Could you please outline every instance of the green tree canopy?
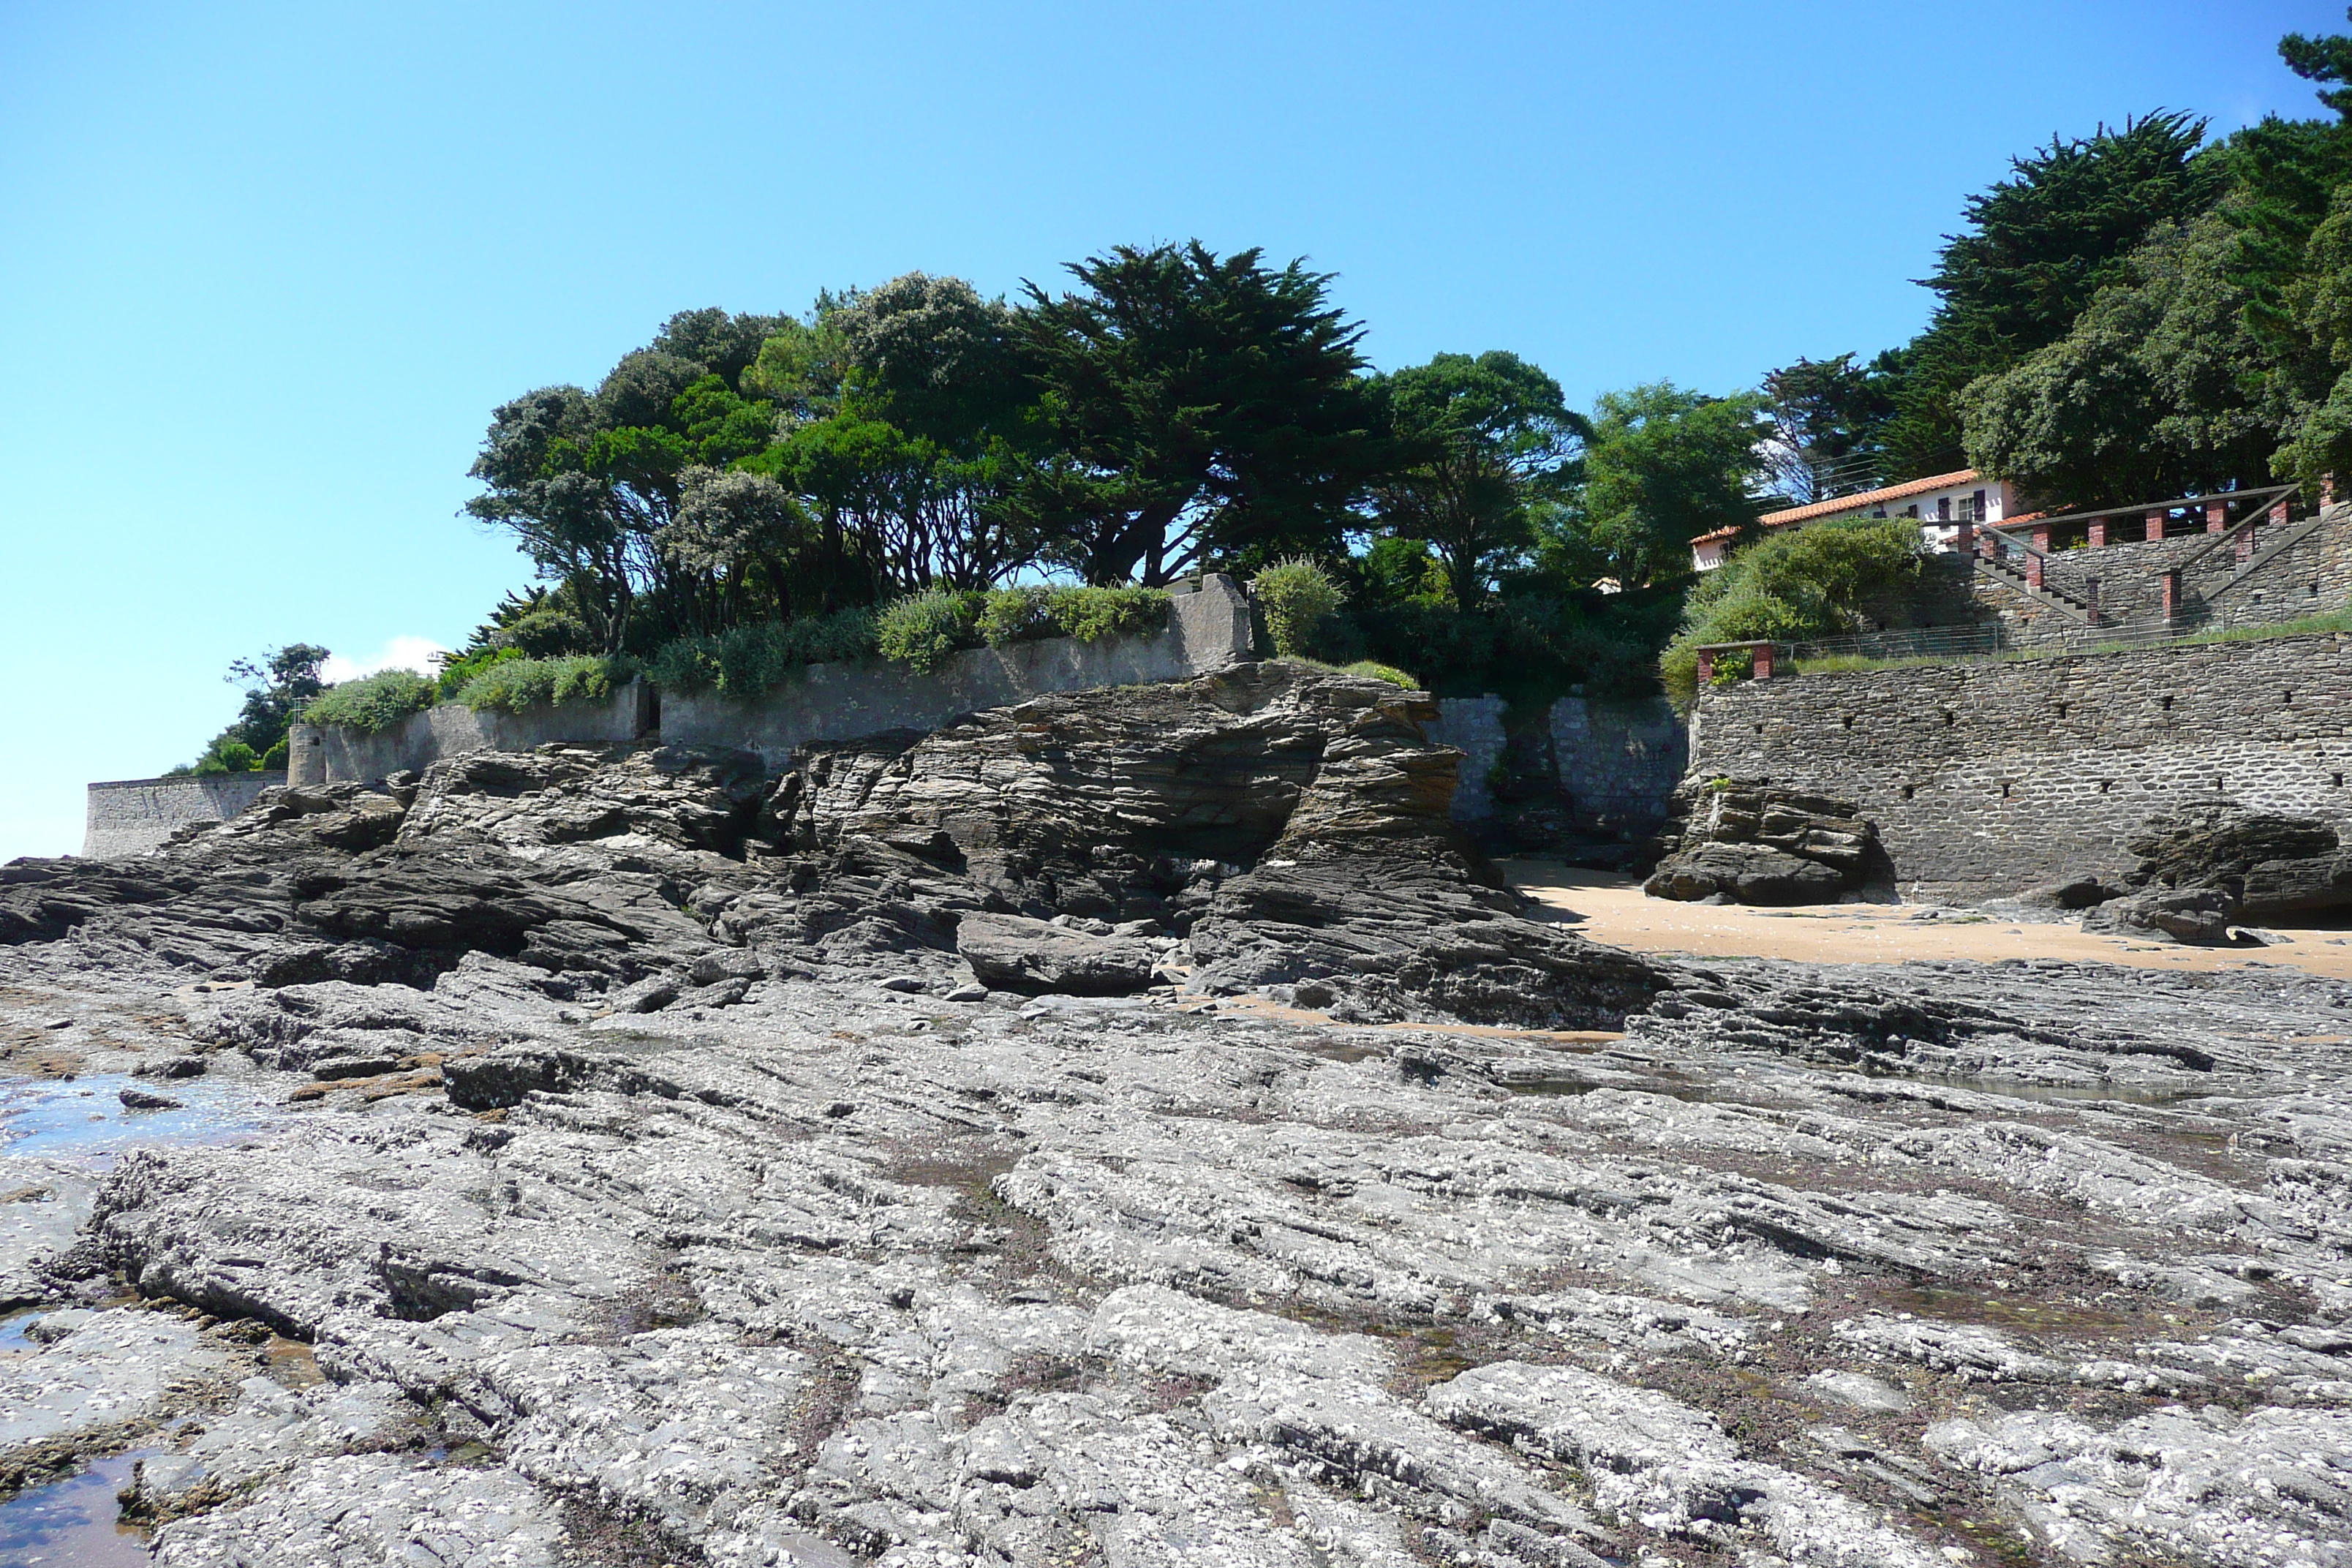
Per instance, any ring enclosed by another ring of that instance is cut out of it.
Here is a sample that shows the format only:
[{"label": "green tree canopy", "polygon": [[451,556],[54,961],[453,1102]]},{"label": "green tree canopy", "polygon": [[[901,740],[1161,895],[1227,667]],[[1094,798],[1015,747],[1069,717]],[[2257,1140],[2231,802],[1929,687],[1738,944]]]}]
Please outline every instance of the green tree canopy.
[{"label": "green tree canopy", "polygon": [[1532,542],[1529,501],[1554,493],[1571,475],[1583,421],[1566,408],[1558,382],[1513,353],[1492,350],[1477,356],[1444,353],[1425,363],[1379,379],[1376,389],[1387,398],[1399,455],[1411,463],[1374,487],[1374,499],[1382,530],[1397,537],[1424,542],[1442,560],[1454,604],[1467,609],[1482,601],[1496,573],[1514,563]]},{"label": "green tree canopy", "polygon": [[1163,584],[1204,561],[1252,564],[1289,553],[1335,553],[1353,503],[1390,464],[1388,443],[1357,347],[1363,329],[1327,301],[1329,279],[1295,260],[1278,272],[1263,265],[1257,248],[1221,258],[1196,241],[1142,249],[1122,247],[1069,268],[1082,290],[1053,298],[1032,283],[1021,319],[1045,394],[1041,408],[1050,457],[1025,486],[1028,507],[1061,561],[1095,584]]},{"label": "green tree canopy", "polygon": [[2183,114],[2158,112],[2083,138],[2054,138],[2048,147],[2012,163],[2012,176],[1966,200],[1964,231],[1948,238],[1936,270],[1925,282],[1941,300],[1928,329],[1911,343],[1885,437],[1895,474],[1916,477],[1958,466],[1962,444],[1958,395],[1976,377],[1999,372],[2065,334],[2098,289],[2125,277],[2129,255],[2161,226],[2176,227],[2211,209],[2229,184],[2228,163],[2202,146],[2206,122]]},{"label": "green tree canopy", "polygon": [[1717,398],[1660,382],[1602,395],[1589,420],[1582,491],[1564,525],[1599,564],[1628,588],[1687,570],[1691,538],[1723,528],[1751,529],[1758,510],[1748,487],[1764,464],[1759,447],[1766,434],[1764,398],[1749,392]]}]

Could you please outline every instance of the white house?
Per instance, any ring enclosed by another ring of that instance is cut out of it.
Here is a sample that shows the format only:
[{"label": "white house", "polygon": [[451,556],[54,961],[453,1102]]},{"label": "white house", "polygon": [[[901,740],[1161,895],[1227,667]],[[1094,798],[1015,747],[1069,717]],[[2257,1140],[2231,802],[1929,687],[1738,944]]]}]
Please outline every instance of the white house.
[{"label": "white house", "polygon": [[[1931,548],[1949,551],[1962,523],[1997,523],[2017,517],[2019,506],[2014,490],[2006,481],[1986,479],[1971,468],[1766,514],[1758,520],[1767,531],[1826,519],[1859,516],[1916,518],[1921,521],[1923,534]],[[1725,528],[1691,540],[1695,569],[1705,572],[1721,565],[1739,531]]]}]

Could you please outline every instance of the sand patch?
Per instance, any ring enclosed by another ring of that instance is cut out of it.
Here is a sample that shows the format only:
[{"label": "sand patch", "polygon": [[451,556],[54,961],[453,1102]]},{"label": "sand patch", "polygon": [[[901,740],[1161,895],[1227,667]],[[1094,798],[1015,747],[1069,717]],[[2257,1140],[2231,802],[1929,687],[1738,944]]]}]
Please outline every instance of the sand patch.
[{"label": "sand patch", "polygon": [[2050,959],[2205,972],[2256,966],[2288,966],[2333,978],[2352,979],[2352,931],[2296,930],[2273,931],[2262,947],[2190,948],[2085,933],[2074,923],[2028,923],[1988,920],[1974,911],[1933,906],[1852,904],[1779,910],[1683,903],[1644,897],[1635,878],[1524,858],[1502,863],[1516,888],[1591,940],[1634,952],[1715,957],[1759,957],[1818,963],[1898,963],[1919,960]]}]

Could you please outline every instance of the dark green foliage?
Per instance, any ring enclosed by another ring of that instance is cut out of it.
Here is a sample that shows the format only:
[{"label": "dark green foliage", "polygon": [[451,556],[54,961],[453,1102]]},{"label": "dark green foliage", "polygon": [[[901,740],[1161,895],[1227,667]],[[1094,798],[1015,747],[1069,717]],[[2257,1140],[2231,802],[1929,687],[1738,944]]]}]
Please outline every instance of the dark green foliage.
[{"label": "dark green foliage", "polygon": [[543,658],[520,658],[491,663],[457,692],[456,700],[477,710],[496,710],[519,713],[538,708],[605,700],[636,675],[637,666],[628,658],[587,655]]},{"label": "dark green foliage", "polygon": [[226,678],[247,688],[238,718],[210,742],[197,763],[183,771],[208,773],[251,771],[285,741],[289,724],[324,688],[320,670],[330,655],[326,647],[298,643],[267,652],[258,658],[236,660]]},{"label": "dark green foliage", "polygon": [[873,612],[861,607],[794,621],[764,622],[733,627],[718,635],[689,636],[663,646],[647,664],[646,674],[660,689],[686,693],[716,690],[731,697],[749,698],[777,687],[810,664],[852,661],[874,657],[878,652]]},{"label": "dark green foliage", "polygon": [[1319,563],[1303,557],[1276,563],[1259,571],[1252,580],[1252,589],[1277,654],[1287,657],[1309,655],[1318,625],[1341,606],[1345,593],[1337,579]]},{"label": "dark green foliage", "polygon": [[485,648],[478,653],[448,658],[443,665],[436,682],[436,695],[440,701],[455,701],[461,691],[476,678],[495,665],[532,657],[520,647],[504,646]]},{"label": "dark green foliage", "polygon": [[2184,114],[2158,112],[2083,138],[2053,138],[2049,147],[2012,163],[2012,176],[1966,201],[1964,230],[1949,239],[1927,284],[1941,300],[1930,327],[1910,345],[1895,399],[1898,413],[1885,429],[1892,473],[1906,479],[1960,467],[1962,435],[1958,397],[1979,376],[1997,373],[2063,336],[2100,289],[2126,276],[2129,255],[2158,229],[2179,226],[2212,209],[2229,185],[2227,161],[2201,146],[2206,123]]},{"label": "dark green foliage", "polygon": [[2223,218],[2209,216],[2151,239],[2131,257],[2122,276],[2099,291],[2066,335],[2004,373],[1978,381],[1960,396],[1971,463],[2018,482],[2049,507],[2061,510],[2201,493],[2263,477],[2294,415],[2275,377],[2264,384],[2250,375],[2266,358],[2246,321],[2249,296],[2231,272],[2237,237]]},{"label": "dark green foliage", "polygon": [[1772,424],[1771,476],[1794,505],[1886,484],[1891,475],[1885,431],[1895,414],[1895,394],[1904,369],[1901,351],[1885,351],[1864,367],[1849,352],[1821,362],[1803,359],[1768,374],[1762,385]]},{"label": "dark green foliage", "polygon": [[977,638],[977,624],[983,602],[982,595],[936,589],[891,602],[876,617],[877,645],[882,657],[907,665],[919,673],[935,673],[956,650],[972,646]]},{"label": "dark green foliage", "polygon": [[1392,535],[1421,542],[1443,562],[1449,598],[1460,606],[1475,606],[1485,598],[1496,574],[1517,563],[1532,542],[1529,504],[1557,495],[1576,478],[1574,453],[1584,422],[1566,409],[1558,382],[1514,354],[1497,351],[1474,356],[1449,353],[1377,380],[1375,388],[1387,401],[1401,468],[1373,487],[1381,528]]},{"label": "dark green foliage", "polygon": [[1352,503],[1395,463],[1377,401],[1361,379],[1360,327],[1327,301],[1329,279],[1294,261],[1278,272],[1265,268],[1256,248],[1221,258],[1196,242],[1140,249],[1123,247],[1069,268],[1084,290],[1053,299],[1032,284],[1021,321],[1045,395],[1039,410],[1049,449],[1023,488],[1024,505],[1048,543],[1048,554],[1097,585],[1139,579],[1160,586],[1201,563],[1253,566],[1290,552],[1335,553]]},{"label": "dark green foliage", "polygon": [[439,694],[436,681],[415,671],[395,669],[382,671],[328,688],[309,704],[302,716],[310,723],[346,727],[372,734],[388,729],[413,714],[434,705]]},{"label": "dark green foliage", "polygon": [[1851,518],[1779,531],[1700,579],[1685,599],[1682,627],[1658,662],[1668,697],[1686,710],[1695,697],[1697,650],[1701,646],[1746,640],[1795,641],[1827,637],[1860,629],[1865,618],[1882,623],[1897,616],[1917,576],[1924,548],[1916,521]]},{"label": "dark green foliage", "polygon": [[1692,538],[1721,528],[1751,528],[1759,510],[1748,485],[1763,466],[1758,445],[1766,434],[1761,396],[1747,393],[1715,398],[1662,382],[1601,396],[1588,425],[1583,486],[1571,503],[1549,518],[1544,552],[1555,571],[1582,582],[1605,574],[1630,587],[1687,570]]},{"label": "dark green foliage", "polygon": [[1466,612],[1431,599],[1388,605],[1354,603],[1318,623],[1305,647],[1308,656],[1344,667],[1368,659],[1410,673],[1415,684],[1443,696],[1502,695],[1517,708],[1537,709],[1575,690],[1602,700],[1656,695],[1656,658],[1676,625],[1687,577],[1618,595],[1566,586],[1530,575],[1506,581],[1500,594],[1481,609]]}]

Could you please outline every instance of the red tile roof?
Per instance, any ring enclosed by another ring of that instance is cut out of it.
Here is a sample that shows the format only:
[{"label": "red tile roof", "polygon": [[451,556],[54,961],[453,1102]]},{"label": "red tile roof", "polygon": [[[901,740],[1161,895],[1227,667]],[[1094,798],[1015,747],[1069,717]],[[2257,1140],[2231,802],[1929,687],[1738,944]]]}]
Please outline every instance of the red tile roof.
[{"label": "red tile roof", "polygon": [[[1822,518],[1854,515],[1870,508],[1975,481],[1981,475],[1971,468],[1848,495],[1762,515],[1758,521],[1765,528],[1787,526]],[[1693,545],[1738,537],[1738,528],[1724,528],[1690,539]]]}]

